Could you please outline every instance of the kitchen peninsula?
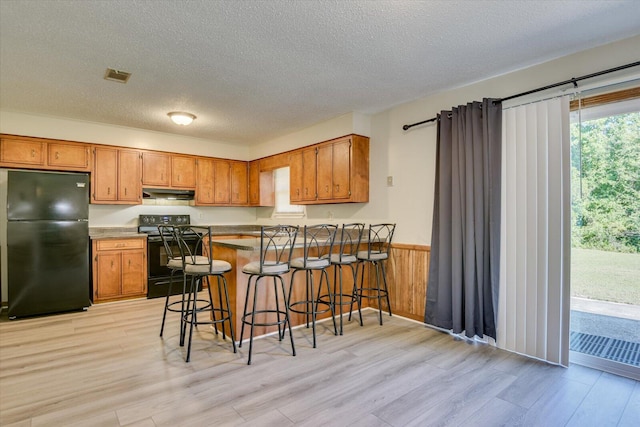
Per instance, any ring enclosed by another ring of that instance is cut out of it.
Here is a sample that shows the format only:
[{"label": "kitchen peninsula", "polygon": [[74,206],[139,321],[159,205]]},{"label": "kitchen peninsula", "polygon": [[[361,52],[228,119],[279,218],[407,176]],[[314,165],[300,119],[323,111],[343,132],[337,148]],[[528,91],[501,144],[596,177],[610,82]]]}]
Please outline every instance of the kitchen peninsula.
[{"label": "kitchen peninsula", "polygon": [[[234,235],[220,236],[212,240],[215,258],[229,262],[234,269],[226,275],[231,307],[233,311],[233,322],[236,334],[239,334],[242,326],[241,318],[243,311],[249,275],[242,272],[242,268],[250,262],[259,261],[260,255],[260,244],[259,231]],[[272,279],[267,277],[261,280],[258,296],[258,303],[262,308],[275,309],[271,306],[273,299],[270,295],[273,291]],[[291,301],[303,300],[306,287],[304,274],[296,274]],[[291,312],[290,317],[292,325],[296,326],[306,323],[305,315]],[[300,237],[296,242],[291,259],[303,256],[303,244]],[[353,281],[348,273],[343,275],[343,292],[349,292],[353,286]],[[259,335],[274,331],[276,327],[267,328],[256,326],[255,334]],[[291,272],[282,276],[288,292],[291,279]],[[333,289],[333,268],[328,268],[331,289]],[[327,312],[318,315],[318,319],[324,319],[330,317],[331,313]],[[315,281],[317,290],[320,283],[320,275],[316,272]],[[343,306],[343,310],[348,311],[348,306]],[[365,274],[365,282],[369,275]]]}]

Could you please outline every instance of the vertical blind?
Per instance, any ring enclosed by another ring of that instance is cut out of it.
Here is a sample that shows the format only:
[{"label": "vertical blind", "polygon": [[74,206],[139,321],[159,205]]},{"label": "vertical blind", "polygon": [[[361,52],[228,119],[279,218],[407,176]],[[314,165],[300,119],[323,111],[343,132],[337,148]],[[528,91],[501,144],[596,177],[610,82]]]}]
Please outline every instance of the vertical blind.
[{"label": "vertical blind", "polygon": [[497,342],[499,347],[565,366],[568,365],[569,350],[570,197],[570,152],[569,97],[565,96],[508,109],[503,112],[502,129],[502,209],[500,277]]}]

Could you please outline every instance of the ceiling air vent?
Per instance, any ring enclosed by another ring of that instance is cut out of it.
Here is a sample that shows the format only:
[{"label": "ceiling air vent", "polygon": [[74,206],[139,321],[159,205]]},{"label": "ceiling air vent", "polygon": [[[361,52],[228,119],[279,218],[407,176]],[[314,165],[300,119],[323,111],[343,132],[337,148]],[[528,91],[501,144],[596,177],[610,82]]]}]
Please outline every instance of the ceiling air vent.
[{"label": "ceiling air vent", "polygon": [[131,73],[130,73],[109,68],[107,68],[104,78],[107,80],[114,81],[122,83],[127,83],[127,82],[131,75]]}]

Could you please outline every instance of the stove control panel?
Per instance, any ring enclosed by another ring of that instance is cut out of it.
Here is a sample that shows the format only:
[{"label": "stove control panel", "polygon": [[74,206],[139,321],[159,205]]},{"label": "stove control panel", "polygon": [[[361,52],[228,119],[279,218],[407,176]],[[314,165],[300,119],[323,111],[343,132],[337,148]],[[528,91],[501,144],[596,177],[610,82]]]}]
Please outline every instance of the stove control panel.
[{"label": "stove control panel", "polygon": [[166,224],[169,225],[186,225],[190,224],[190,215],[139,215],[139,226],[154,226]]}]

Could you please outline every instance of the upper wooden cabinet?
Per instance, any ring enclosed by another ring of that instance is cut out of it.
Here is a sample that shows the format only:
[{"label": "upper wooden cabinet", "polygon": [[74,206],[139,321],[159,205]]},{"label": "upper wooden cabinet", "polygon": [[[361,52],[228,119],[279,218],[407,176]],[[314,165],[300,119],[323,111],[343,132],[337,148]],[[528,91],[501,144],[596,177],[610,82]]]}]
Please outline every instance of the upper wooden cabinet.
[{"label": "upper wooden cabinet", "polygon": [[88,144],[36,138],[3,135],[0,141],[0,166],[19,168],[30,168],[69,171],[89,171],[91,166],[91,150]]},{"label": "upper wooden cabinet", "polygon": [[265,171],[261,171],[261,160],[254,160],[249,163],[249,206],[275,206],[275,190],[274,175],[272,170]]},{"label": "upper wooden cabinet", "polygon": [[214,204],[214,160],[210,158],[198,158],[196,162],[196,180],[195,201],[196,205],[210,205]]},{"label": "upper wooden cabinet", "polygon": [[196,186],[196,156],[180,155],[160,152],[144,151],[142,154],[142,183],[143,187],[173,188],[186,189],[194,189]]},{"label": "upper wooden cabinet", "polygon": [[169,187],[171,182],[171,155],[167,153],[151,152],[145,152],[142,153],[142,185],[146,187],[147,186],[163,187],[164,188]]},{"label": "upper wooden cabinet", "polygon": [[248,169],[247,162],[241,161],[231,161],[231,205],[248,205]]},{"label": "upper wooden cabinet", "polygon": [[193,189],[196,187],[196,158],[192,156],[171,155],[171,186],[176,188]]},{"label": "upper wooden cabinet", "polygon": [[95,146],[94,151],[94,166],[91,181],[92,190],[91,203],[100,204],[138,204],[142,203],[141,172],[141,154],[137,151]]},{"label": "upper wooden cabinet", "polygon": [[231,202],[231,166],[229,161],[220,159],[216,159],[214,162],[214,175],[213,179],[214,183],[214,203],[220,205],[229,205]]},{"label": "upper wooden cabinet", "polygon": [[317,160],[318,146],[312,146],[292,152],[290,158],[290,201],[294,203],[314,202],[317,198],[317,181],[318,173]]},{"label": "upper wooden cabinet", "polygon": [[350,135],[291,152],[290,159],[290,198],[292,203],[304,204],[343,203],[368,202],[369,192],[369,139],[358,135]]},{"label": "upper wooden cabinet", "polygon": [[318,149],[317,163],[318,177],[318,200],[349,199],[351,191],[351,139],[344,139],[328,144],[322,144]]},{"label": "upper wooden cabinet", "polygon": [[239,206],[248,206],[248,171],[247,162],[222,159],[198,158],[196,168],[196,205]]}]

